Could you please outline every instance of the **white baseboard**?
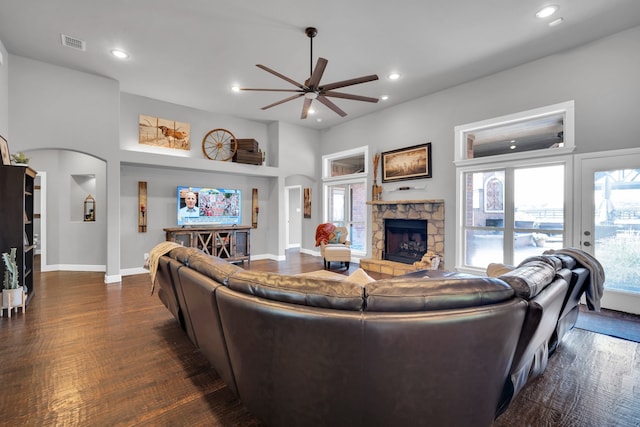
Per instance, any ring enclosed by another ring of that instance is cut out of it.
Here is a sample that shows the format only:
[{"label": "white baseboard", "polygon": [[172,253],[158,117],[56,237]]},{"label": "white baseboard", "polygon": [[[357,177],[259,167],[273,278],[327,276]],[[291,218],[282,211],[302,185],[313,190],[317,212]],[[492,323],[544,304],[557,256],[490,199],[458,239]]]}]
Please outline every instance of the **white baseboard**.
[{"label": "white baseboard", "polygon": [[122,276],[120,275],[107,275],[105,274],[104,282],[105,284],[118,283],[122,281]]},{"label": "white baseboard", "polygon": [[41,271],[72,271],[95,272],[106,272],[106,265],[83,265],[61,264],[56,265],[48,265],[43,267]]},{"label": "white baseboard", "polygon": [[149,270],[142,267],[138,267],[134,268],[122,269],[120,271],[120,275],[123,276],[135,275],[142,274],[149,274]]},{"label": "white baseboard", "polygon": [[280,256],[272,254],[261,254],[257,255],[251,255],[250,258],[251,261],[259,260],[268,259],[276,261],[282,261],[286,260],[286,256]]},{"label": "white baseboard", "polygon": [[321,253],[318,251],[307,249],[301,248],[300,251],[300,253],[302,253],[314,256],[321,256]]}]

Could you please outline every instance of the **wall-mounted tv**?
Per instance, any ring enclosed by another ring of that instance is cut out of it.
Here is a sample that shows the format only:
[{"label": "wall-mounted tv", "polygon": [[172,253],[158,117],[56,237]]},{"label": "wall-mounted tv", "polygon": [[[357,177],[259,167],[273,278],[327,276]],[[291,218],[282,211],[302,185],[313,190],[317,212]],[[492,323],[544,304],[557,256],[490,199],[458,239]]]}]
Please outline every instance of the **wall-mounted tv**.
[{"label": "wall-mounted tv", "polygon": [[227,189],[181,186],[177,186],[177,224],[180,226],[188,225],[195,226],[218,225],[232,225],[241,223],[241,191],[236,189]]}]

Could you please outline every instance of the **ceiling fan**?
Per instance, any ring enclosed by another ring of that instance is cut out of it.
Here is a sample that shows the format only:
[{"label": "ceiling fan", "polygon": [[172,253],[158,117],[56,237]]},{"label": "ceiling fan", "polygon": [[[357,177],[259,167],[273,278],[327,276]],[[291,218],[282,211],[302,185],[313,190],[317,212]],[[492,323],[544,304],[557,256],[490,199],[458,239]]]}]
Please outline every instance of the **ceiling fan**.
[{"label": "ceiling fan", "polygon": [[317,34],[317,29],[313,27],[309,27],[304,30],[310,41],[311,50],[310,59],[310,77],[302,84],[295,81],[287,77],[264,65],[258,64],[256,66],[286,81],[299,88],[297,89],[270,89],[248,88],[240,88],[240,90],[251,91],[260,91],[293,92],[297,94],[261,108],[264,110],[304,96],[304,102],[301,115],[301,119],[307,118],[312,101],[316,99],[323,104],[342,117],[344,117],[348,114],[327,98],[331,97],[377,103],[379,98],[375,98],[333,91],[336,89],[377,80],[378,80],[378,75],[372,75],[321,85],[320,82],[328,62],[325,58],[319,57],[314,70],[312,67],[313,57],[313,39]]}]

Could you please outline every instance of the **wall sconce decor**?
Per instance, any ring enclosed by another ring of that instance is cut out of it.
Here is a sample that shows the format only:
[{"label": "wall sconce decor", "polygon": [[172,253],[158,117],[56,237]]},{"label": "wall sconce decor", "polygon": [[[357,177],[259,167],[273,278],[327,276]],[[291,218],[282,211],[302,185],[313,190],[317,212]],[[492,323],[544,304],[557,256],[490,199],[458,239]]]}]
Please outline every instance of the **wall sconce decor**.
[{"label": "wall sconce decor", "polygon": [[147,231],[147,207],[148,209],[147,200],[147,182],[139,181],[138,184],[138,232],[143,233]]},{"label": "wall sconce decor", "polygon": [[258,199],[258,189],[253,187],[252,192],[252,228],[257,228],[258,224],[258,216],[259,212]]},{"label": "wall sconce decor", "polygon": [[311,218],[311,188],[304,188],[303,191],[304,202],[303,209],[303,217],[309,219],[307,218]]},{"label": "wall sconce decor", "polygon": [[84,206],[83,217],[85,222],[91,222],[95,221],[95,214],[96,202],[94,198],[90,195],[88,195],[84,200]]}]

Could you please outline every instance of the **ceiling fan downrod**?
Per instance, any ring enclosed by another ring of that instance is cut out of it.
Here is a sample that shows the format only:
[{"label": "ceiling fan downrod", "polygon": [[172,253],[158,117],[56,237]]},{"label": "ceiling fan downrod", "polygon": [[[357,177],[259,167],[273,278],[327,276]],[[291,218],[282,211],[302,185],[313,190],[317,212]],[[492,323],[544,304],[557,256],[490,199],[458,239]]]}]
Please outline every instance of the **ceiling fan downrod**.
[{"label": "ceiling fan downrod", "polygon": [[310,42],[310,70],[309,75],[310,77],[313,73],[313,39],[317,34],[317,29],[314,27],[308,27],[304,30],[308,38],[309,36]]}]

